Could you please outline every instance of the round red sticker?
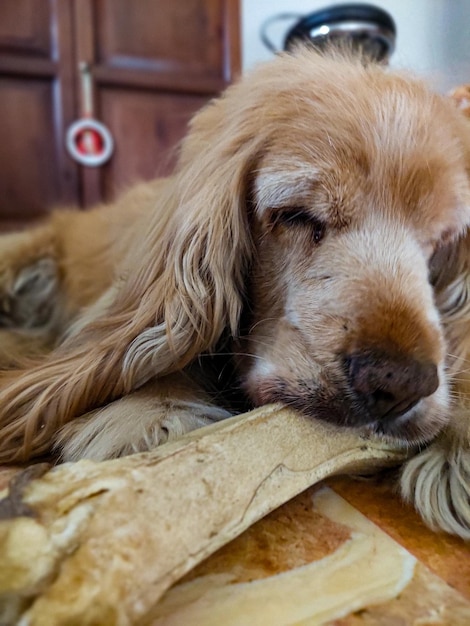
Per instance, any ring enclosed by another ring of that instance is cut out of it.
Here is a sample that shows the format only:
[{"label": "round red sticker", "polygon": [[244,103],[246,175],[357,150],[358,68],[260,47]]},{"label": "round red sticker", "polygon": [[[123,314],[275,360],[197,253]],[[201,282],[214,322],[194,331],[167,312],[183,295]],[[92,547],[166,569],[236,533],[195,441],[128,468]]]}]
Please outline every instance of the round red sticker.
[{"label": "round red sticker", "polygon": [[85,118],[76,121],[68,129],[66,137],[66,144],[69,154],[78,162],[83,165],[91,167],[96,167],[102,165],[111,157],[114,146],[112,135],[105,125],[91,118]]}]

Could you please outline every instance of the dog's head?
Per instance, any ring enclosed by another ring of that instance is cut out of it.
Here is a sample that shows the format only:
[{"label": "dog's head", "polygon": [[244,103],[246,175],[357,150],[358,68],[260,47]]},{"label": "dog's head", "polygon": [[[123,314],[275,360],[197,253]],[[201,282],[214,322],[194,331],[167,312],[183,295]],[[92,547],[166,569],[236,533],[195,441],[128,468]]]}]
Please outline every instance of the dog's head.
[{"label": "dog's head", "polygon": [[[180,338],[186,357],[213,345],[225,325],[243,334],[240,351],[246,354],[239,362],[243,386],[255,405],[279,400],[313,416],[352,426],[365,426],[375,432],[408,441],[422,441],[434,436],[446,421],[449,399],[445,369],[446,350],[428,276],[429,259],[441,244],[459,236],[470,222],[469,153],[468,129],[453,106],[415,81],[342,54],[322,56],[302,49],[263,66],[196,116],[184,146],[176,182],[179,196],[173,245],[178,298],[186,312],[171,329],[175,353]],[[243,301],[248,320],[246,328],[238,329]],[[191,336],[181,330],[188,325],[194,329]],[[164,316],[176,315],[174,306]]]},{"label": "dog's head", "polygon": [[243,362],[244,387],[257,405],[279,400],[310,415],[353,426],[364,425],[378,433],[409,441],[423,441],[435,435],[447,418],[448,395],[444,362],[446,353],[428,276],[428,263],[435,250],[447,240],[458,236],[469,222],[470,202],[466,156],[459,125],[448,103],[424,90],[423,86],[376,68],[302,56],[305,65],[294,70],[294,59],[285,59],[285,68],[292,64],[290,76],[278,74],[278,84],[258,107],[259,119],[275,120],[268,145],[258,160],[252,188],[254,235],[256,253],[250,290],[252,314],[242,352],[253,355]]}]

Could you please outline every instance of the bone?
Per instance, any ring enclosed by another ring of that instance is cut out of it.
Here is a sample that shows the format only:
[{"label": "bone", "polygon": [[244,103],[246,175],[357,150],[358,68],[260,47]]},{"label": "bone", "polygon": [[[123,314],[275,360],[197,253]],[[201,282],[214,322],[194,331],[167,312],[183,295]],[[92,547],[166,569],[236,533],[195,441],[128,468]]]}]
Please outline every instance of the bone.
[{"label": "bone", "polygon": [[201,429],[153,451],[99,463],[83,461],[61,465],[35,479],[45,470],[42,466],[30,475],[16,480],[0,506],[3,516],[0,526],[0,625],[17,623],[21,626],[89,626],[100,624],[111,626],[145,625],[149,612],[166,590],[193,567],[268,513],[313,484],[329,476],[348,473],[368,473],[403,461],[406,452],[386,446],[383,441],[307,418],[276,404]]}]

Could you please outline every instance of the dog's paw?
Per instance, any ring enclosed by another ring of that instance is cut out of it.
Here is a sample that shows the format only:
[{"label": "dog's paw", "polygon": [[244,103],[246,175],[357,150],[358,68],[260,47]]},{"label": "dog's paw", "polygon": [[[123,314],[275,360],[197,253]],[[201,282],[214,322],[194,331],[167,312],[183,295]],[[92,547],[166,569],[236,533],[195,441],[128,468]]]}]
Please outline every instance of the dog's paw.
[{"label": "dog's paw", "polygon": [[62,461],[76,461],[83,458],[99,461],[120,457],[135,453],[148,451],[164,443],[172,441],[193,430],[231,416],[231,414],[222,408],[196,401],[159,401],[158,399],[142,401],[131,395],[114,402],[81,418],[72,421],[62,429],[56,442],[56,448],[60,450]]},{"label": "dog's paw", "polygon": [[59,285],[59,271],[55,259],[51,258],[42,258],[24,267],[15,275],[10,277],[12,282],[0,283],[0,326],[7,328],[18,328],[31,329],[46,325],[50,322],[55,311]]},{"label": "dog's paw", "polygon": [[413,504],[429,527],[435,530],[441,530],[458,536],[466,540],[470,540],[470,448],[438,441],[406,463],[403,469],[401,479],[401,491],[405,500]]}]

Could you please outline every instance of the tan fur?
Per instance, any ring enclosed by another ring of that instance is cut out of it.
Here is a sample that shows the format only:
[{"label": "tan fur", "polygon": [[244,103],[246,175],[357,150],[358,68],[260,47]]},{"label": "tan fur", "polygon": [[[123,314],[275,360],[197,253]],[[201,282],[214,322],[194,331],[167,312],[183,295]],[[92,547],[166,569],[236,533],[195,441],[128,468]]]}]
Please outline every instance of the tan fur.
[{"label": "tan fur", "polygon": [[55,211],[45,222],[30,230],[0,236],[0,324],[0,369],[18,365],[27,357],[39,356],[50,350],[70,328],[72,323],[84,309],[94,303],[110,286],[116,276],[116,270],[128,252],[129,241],[137,237],[143,219],[155,208],[160,190],[167,184],[165,180],[158,180],[151,183],[141,183],[125,194],[113,205],[97,207],[89,211],[65,210]]},{"label": "tan fur", "polygon": [[[462,280],[452,292],[453,277],[468,269],[464,234],[470,223],[470,128],[461,114],[445,99],[430,93],[421,83],[338,53],[325,56],[301,49],[266,64],[200,112],[192,122],[174,178],[159,188],[155,204],[121,246],[129,251],[107,292],[97,289],[83,313],[65,330],[66,338],[51,355],[33,367],[3,373],[0,379],[0,461],[26,460],[47,452],[59,441],[65,459],[106,458],[147,448],[227,413],[214,408],[206,394],[194,387],[194,372],[210,352],[228,350],[221,340],[231,338],[242,387],[253,404],[281,401],[311,415],[379,434],[406,445],[423,444],[440,437],[404,469],[402,489],[430,523],[467,537],[470,528],[467,481],[469,440],[465,387],[459,387],[465,355],[459,353],[459,340],[465,334],[465,314],[458,331],[449,315],[465,308]],[[437,302],[429,280],[431,259]],[[166,428],[170,413],[175,415],[175,428]],[[433,462],[432,482],[426,480],[429,462]],[[441,254],[448,246],[463,253]],[[186,387],[180,376],[190,376],[193,382]],[[126,415],[142,416],[134,425]]]},{"label": "tan fur", "polygon": [[456,88],[449,94],[457,106],[463,113],[465,115],[470,118],[470,85],[466,84],[468,85],[463,85]]}]

